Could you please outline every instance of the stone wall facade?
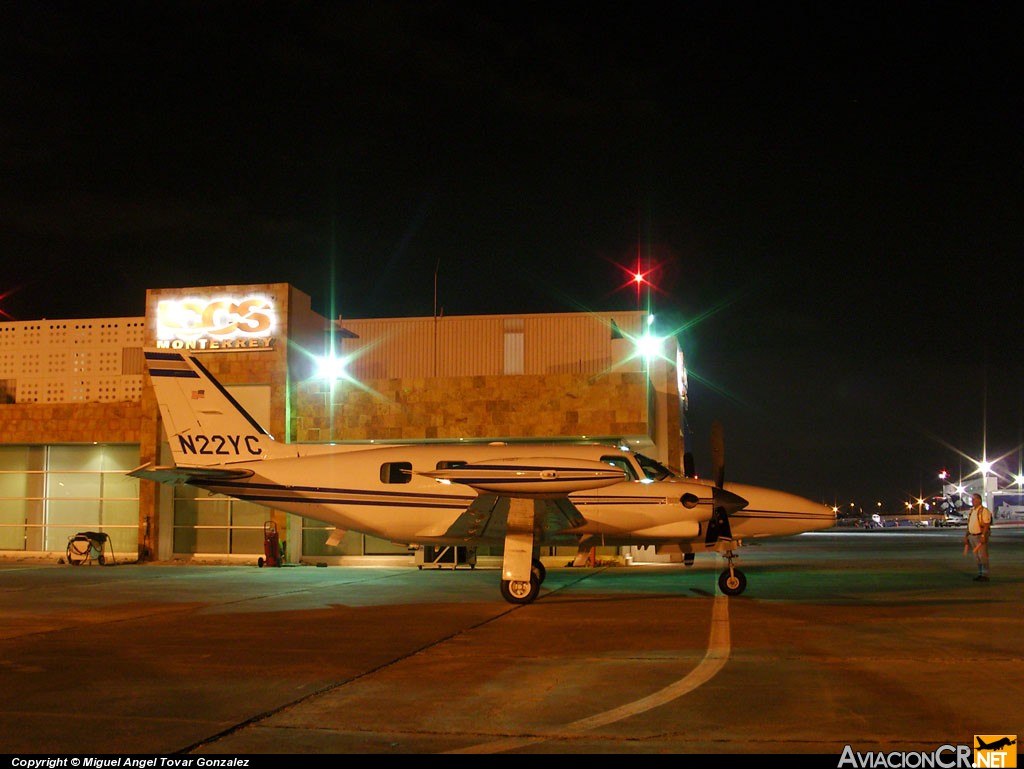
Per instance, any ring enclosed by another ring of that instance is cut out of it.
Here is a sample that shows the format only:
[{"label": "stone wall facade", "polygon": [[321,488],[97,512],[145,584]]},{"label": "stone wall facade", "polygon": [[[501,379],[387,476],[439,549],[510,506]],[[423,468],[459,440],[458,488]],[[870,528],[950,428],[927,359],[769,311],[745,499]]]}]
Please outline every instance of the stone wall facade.
[{"label": "stone wall facade", "polygon": [[3,444],[88,443],[94,442],[140,444],[142,417],[142,403],[126,401],[117,403],[101,403],[97,402],[58,404],[4,404],[0,409],[0,433],[3,437]]},{"label": "stone wall facade", "polygon": [[647,377],[641,372],[615,372],[599,376],[565,374],[547,375],[479,376],[421,379],[387,379],[358,383],[339,381],[332,389],[320,382],[301,383],[295,388],[290,435],[295,442],[342,440],[425,440],[500,438],[524,438],[650,435]]}]

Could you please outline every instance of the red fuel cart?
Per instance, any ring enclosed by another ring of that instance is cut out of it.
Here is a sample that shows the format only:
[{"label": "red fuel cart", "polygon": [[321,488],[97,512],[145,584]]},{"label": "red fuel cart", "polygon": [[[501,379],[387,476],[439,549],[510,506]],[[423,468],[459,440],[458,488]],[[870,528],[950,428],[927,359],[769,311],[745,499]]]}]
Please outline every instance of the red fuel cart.
[{"label": "red fuel cart", "polygon": [[264,525],[264,550],[265,558],[262,557],[258,559],[258,565],[261,569],[264,565],[275,567],[281,566],[282,558],[281,547],[278,533],[276,525],[273,521],[266,521]]}]

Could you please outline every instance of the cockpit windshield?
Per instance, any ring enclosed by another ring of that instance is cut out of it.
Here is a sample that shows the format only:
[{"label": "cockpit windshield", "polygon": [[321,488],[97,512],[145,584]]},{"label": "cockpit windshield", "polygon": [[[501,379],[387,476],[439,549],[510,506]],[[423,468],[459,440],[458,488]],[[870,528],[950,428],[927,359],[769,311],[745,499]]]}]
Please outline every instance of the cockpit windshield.
[{"label": "cockpit windshield", "polygon": [[659,481],[676,477],[674,473],[659,462],[642,454],[634,452],[634,456],[640,465],[647,478],[653,481]]}]

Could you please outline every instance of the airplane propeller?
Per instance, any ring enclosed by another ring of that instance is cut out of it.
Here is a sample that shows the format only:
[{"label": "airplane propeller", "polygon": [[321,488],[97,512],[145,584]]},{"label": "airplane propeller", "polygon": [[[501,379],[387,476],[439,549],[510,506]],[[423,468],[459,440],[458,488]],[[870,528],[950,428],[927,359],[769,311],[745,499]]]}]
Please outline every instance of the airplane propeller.
[{"label": "airplane propeller", "polygon": [[747,506],[748,501],[738,495],[724,489],[724,435],[721,423],[714,421],[711,426],[711,451],[714,483],[712,516],[709,521],[705,540],[707,545],[713,545],[720,539],[732,540],[731,527],[729,521],[729,515]]},{"label": "airplane propeller", "polygon": [[716,488],[722,488],[724,485],[724,434],[722,426],[720,422],[714,421],[711,426],[711,452],[713,471],[713,477]]}]

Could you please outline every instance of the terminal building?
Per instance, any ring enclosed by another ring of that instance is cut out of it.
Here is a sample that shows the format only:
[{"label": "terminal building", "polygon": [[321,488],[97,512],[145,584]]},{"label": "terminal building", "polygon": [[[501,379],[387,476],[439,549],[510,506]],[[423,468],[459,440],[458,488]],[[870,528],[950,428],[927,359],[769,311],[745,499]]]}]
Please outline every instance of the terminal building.
[{"label": "terminal building", "polygon": [[324,524],[185,486],[163,486],[127,474],[144,463],[169,461],[165,432],[144,366],[144,347],[195,351],[218,380],[277,440],[289,443],[455,441],[602,441],[624,443],[681,472],[686,471],[686,370],[675,338],[652,340],[646,311],[371,319],[328,319],[313,311],[309,296],[286,283],[147,290],[144,317],[0,322],[0,557],[64,557],[70,541],[84,531],[106,534],[108,560],[122,561],[223,560],[255,561],[263,552],[267,524],[279,531],[286,563],[362,564],[386,558],[415,562],[411,547],[350,531],[337,545],[326,544],[332,530]]}]

